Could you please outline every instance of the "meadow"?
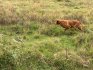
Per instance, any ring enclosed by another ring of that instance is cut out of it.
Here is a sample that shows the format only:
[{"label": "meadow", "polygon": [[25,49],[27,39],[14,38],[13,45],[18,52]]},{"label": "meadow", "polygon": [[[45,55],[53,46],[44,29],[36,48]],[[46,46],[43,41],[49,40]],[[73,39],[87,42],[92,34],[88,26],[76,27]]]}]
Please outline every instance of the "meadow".
[{"label": "meadow", "polygon": [[[93,12],[92,14],[93,10],[92,8],[93,6],[93,1],[91,0],[77,0],[79,1],[73,0],[4,0],[0,0],[0,70],[93,70]],[[64,28],[55,24],[57,19],[76,19],[78,20],[85,25],[86,25],[83,29],[84,31],[77,30],[71,29],[64,31]]]}]

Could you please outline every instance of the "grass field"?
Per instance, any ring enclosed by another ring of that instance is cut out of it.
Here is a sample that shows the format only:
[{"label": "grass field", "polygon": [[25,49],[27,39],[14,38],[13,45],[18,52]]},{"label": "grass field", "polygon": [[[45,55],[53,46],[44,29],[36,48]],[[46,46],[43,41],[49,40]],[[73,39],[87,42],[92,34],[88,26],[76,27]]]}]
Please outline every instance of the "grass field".
[{"label": "grass field", "polygon": [[[77,0],[79,1],[71,0],[2,0],[0,2],[0,70],[92,70],[93,68],[93,19],[93,13],[92,15],[93,9],[92,10],[93,5],[93,1],[91,0]],[[84,30],[83,32],[79,30],[70,29],[65,32],[63,28],[62,27],[55,24],[56,23],[56,19],[76,19],[80,21],[85,25]]]}]

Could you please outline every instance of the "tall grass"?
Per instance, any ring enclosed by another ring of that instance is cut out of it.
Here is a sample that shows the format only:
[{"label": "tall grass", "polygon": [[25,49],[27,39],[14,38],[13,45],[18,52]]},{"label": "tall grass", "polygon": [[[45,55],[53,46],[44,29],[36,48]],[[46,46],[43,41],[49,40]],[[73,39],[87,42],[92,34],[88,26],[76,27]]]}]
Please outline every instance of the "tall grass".
[{"label": "tall grass", "polygon": [[[88,5],[87,2],[88,1],[81,2],[83,1],[76,1],[78,2],[71,0],[72,1],[69,0],[63,0],[60,2],[50,0],[46,1],[41,1],[43,0],[37,1],[31,0],[23,1],[19,0],[21,1],[14,0],[16,1],[6,0],[3,2],[2,0],[0,3],[0,11],[1,9],[0,14],[1,14],[0,17],[1,17],[0,20],[0,24],[7,24],[11,23],[9,24],[22,23],[29,23],[29,22],[34,20],[35,21],[40,22],[51,23],[55,23],[55,20],[60,18],[71,19],[71,18],[73,19],[77,19],[84,23],[92,23],[92,14],[91,16],[92,8],[91,10],[92,4]],[[67,1],[66,3],[65,1],[66,1]],[[68,1],[70,1],[69,3]],[[73,4],[75,5],[72,5]],[[90,10],[87,10],[88,9]]]},{"label": "tall grass", "polygon": [[[3,0],[5,1],[0,1],[0,70],[92,70],[93,68],[93,46],[92,42],[93,36],[92,38],[93,32],[93,27],[92,13],[92,9],[91,9],[93,5],[92,4],[93,1],[89,0],[84,1],[82,0],[77,1],[71,0],[23,0],[25,1],[19,0]],[[69,30],[65,32],[63,28],[60,26],[55,25],[56,19],[75,19],[79,20],[86,25],[85,30],[82,32],[78,30],[70,29]],[[10,24],[15,24],[13,25]]]}]

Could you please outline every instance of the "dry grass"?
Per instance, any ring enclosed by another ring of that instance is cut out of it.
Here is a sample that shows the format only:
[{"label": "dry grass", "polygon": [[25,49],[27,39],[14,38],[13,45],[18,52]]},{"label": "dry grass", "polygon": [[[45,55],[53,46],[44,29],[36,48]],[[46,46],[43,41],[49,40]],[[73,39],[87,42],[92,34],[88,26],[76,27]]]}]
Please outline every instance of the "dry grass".
[{"label": "dry grass", "polygon": [[[54,23],[56,19],[62,18],[65,19],[77,19],[82,21],[80,22],[87,23],[92,23],[92,18],[91,20],[92,14],[91,16],[92,8],[91,10],[92,4],[91,5],[92,1],[90,3],[88,2],[87,4],[87,1],[84,1],[82,4],[82,1],[72,1],[72,0],[69,2],[64,2],[63,0],[60,2],[55,1],[57,0],[52,1],[52,0],[45,1],[39,0],[38,1],[34,0],[24,0],[26,1],[19,0],[21,1],[15,0],[16,1],[8,0],[3,0],[5,1],[0,1],[0,11],[1,9],[0,14],[1,14],[0,17],[1,17],[0,20],[1,23],[0,24],[6,24],[11,23],[9,24],[18,23],[26,23],[28,21],[34,21],[43,22],[50,23]],[[87,22],[88,21],[90,22]]]},{"label": "dry grass", "polygon": [[[77,0],[79,1],[71,0],[26,0],[1,0],[0,3],[0,24],[4,25],[8,24],[9,26],[0,26],[0,66],[0,70],[30,70],[30,69],[35,70],[39,69],[42,70],[89,70],[93,69],[93,43],[92,45],[93,36],[92,38],[93,32],[93,13],[92,15],[93,9],[92,10],[93,5],[93,1],[89,0]],[[65,32],[64,32],[62,27],[58,26],[55,25],[56,19],[77,19],[79,20],[86,25],[85,28],[84,32],[81,32],[77,30],[69,30]],[[11,24],[17,24],[15,25],[10,25]]]}]

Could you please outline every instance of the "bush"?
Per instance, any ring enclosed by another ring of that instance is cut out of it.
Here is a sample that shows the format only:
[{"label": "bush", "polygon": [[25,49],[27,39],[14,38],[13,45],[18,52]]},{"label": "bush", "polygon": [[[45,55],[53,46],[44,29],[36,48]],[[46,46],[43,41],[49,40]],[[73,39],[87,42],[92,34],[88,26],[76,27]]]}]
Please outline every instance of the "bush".
[{"label": "bush", "polygon": [[15,60],[12,55],[12,54],[5,51],[3,55],[0,56],[0,70],[16,70],[16,67]]},{"label": "bush", "polygon": [[93,44],[92,45],[93,37],[92,36],[93,34],[89,33],[88,34],[86,33],[83,33],[79,34],[75,37],[76,47],[80,47],[78,48],[83,47],[85,47],[83,48],[89,49],[89,46],[90,48]]},{"label": "bush", "polygon": [[63,29],[62,29],[60,28],[62,27],[58,26],[53,25],[55,24],[51,25],[52,24],[48,25],[50,24],[46,25],[46,24],[42,26],[38,31],[41,35],[42,34],[50,36],[59,36],[63,35]]},{"label": "bush", "polygon": [[81,23],[85,24],[89,22],[87,20],[82,14],[78,14],[77,12],[75,13],[69,14],[63,17],[65,19],[72,19],[73,21],[73,19],[81,21]]},{"label": "bush", "polygon": [[61,1],[70,2],[70,0],[58,0],[56,1]]},{"label": "bush", "polygon": [[44,55],[40,52],[36,50],[30,50],[32,51],[28,51],[23,54],[20,55],[18,59],[19,64],[18,62],[18,68],[24,70],[30,70],[28,69],[35,70],[39,69],[42,70],[50,70],[50,68],[48,64],[46,63]]},{"label": "bush", "polygon": [[[68,50],[67,53],[66,50],[63,50],[54,54],[54,65],[58,70],[75,70],[78,67],[80,68],[80,66],[82,67],[82,64],[81,64],[81,58],[75,52],[72,52],[72,50],[71,51]],[[79,65],[81,65],[79,66]],[[78,59],[78,60],[77,60]]]}]

